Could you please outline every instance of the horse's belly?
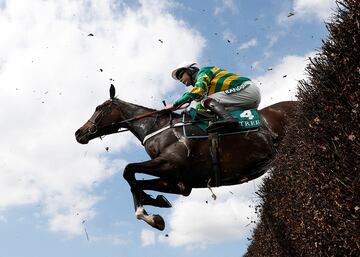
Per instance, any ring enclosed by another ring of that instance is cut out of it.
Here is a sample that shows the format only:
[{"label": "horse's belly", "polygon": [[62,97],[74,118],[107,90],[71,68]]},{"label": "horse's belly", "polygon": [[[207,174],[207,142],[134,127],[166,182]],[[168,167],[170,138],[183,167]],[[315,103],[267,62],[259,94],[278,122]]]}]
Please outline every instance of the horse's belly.
[{"label": "horse's belly", "polygon": [[219,141],[219,158],[223,179],[229,181],[234,178],[241,177],[252,171],[263,164],[271,160],[274,154],[271,138],[264,134],[254,134],[244,135],[236,137],[222,137]]}]

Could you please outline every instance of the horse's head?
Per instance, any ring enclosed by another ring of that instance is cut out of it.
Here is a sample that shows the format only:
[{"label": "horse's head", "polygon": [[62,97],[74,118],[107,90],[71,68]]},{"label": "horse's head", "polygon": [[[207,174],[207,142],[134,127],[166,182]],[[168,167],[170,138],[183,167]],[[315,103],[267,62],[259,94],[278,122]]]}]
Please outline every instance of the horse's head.
[{"label": "horse's head", "polygon": [[122,118],[121,113],[116,103],[115,92],[115,87],[111,84],[110,91],[110,100],[105,101],[104,103],[96,107],[95,111],[89,120],[80,128],[75,132],[75,136],[77,141],[82,144],[87,144],[91,140],[98,137],[105,135],[111,134],[117,132],[120,127],[121,126],[119,122]]}]

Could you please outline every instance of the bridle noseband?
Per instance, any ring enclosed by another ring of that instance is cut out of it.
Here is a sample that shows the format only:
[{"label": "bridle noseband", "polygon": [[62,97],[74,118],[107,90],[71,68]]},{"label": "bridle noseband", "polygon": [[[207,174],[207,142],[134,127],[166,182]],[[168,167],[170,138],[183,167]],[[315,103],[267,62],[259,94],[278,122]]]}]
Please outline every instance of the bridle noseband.
[{"label": "bridle noseband", "polygon": [[101,108],[100,112],[99,110],[96,116],[95,114],[87,121],[92,124],[89,128],[88,131],[90,134],[94,134],[98,132],[98,126],[102,120],[106,115],[110,114],[112,110],[110,106],[106,105],[105,111],[102,104],[95,109]]}]

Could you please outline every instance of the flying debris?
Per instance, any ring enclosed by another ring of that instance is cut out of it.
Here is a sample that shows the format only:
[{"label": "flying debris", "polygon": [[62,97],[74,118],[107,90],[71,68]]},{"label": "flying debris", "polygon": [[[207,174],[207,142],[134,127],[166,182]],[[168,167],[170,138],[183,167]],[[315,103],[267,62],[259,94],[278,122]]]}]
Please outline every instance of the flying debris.
[{"label": "flying debris", "polygon": [[162,39],[158,39],[159,42],[162,43],[163,43],[163,40]]},{"label": "flying debris", "polygon": [[105,147],[105,149],[108,153],[109,150],[109,147]]},{"label": "flying debris", "polygon": [[286,16],[289,17],[290,17],[296,14],[292,12],[288,12],[290,13]]},{"label": "flying debris", "polygon": [[270,71],[274,69],[273,68],[269,68],[266,70]]},{"label": "flying debris", "polygon": [[284,75],[283,78],[286,78],[287,76],[288,75]]},{"label": "flying debris", "polygon": [[89,36],[93,36],[95,35],[91,33],[89,34],[87,35]]},{"label": "flying debris", "polygon": [[228,38],[227,42],[230,43],[231,42]]},{"label": "flying debris", "polygon": [[103,69],[100,68],[100,71],[103,72]]},{"label": "flying debris", "polygon": [[87,240],[88,241],[90,241],[90,239],[87,231],[85,225],[86,220],[83,220],[82,222],[84,230]]}]

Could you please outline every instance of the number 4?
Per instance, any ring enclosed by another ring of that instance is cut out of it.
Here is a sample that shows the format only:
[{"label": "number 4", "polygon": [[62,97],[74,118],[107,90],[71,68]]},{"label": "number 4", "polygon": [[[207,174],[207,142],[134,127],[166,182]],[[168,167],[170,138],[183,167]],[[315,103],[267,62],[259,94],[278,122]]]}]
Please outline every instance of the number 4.
[{"label": "number 4", "polygon": [[251,112],[250,110],[245,110],[247,111],[243,111],[240,115],[240,117],[245,118],[249,118],[247,119],[251,120],[255,117],[254,116]]}]

